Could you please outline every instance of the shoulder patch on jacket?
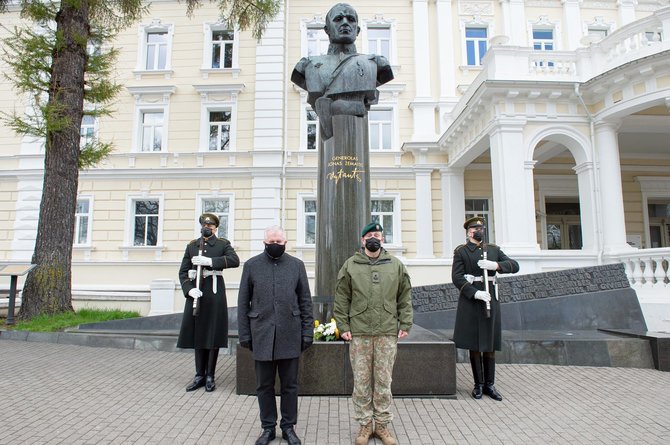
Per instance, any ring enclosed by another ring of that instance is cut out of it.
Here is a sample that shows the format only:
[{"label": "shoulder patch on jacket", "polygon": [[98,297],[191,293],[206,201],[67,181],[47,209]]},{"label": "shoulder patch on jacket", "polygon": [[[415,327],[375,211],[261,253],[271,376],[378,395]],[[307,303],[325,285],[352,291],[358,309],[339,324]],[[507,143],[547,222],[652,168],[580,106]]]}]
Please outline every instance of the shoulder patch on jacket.
[{"label": "shoulder patch on jacket", "polygon": [[454,249],[454,254],[455,254],[460,250],[465,247],[465,244],[462,244],[458,246]]}]

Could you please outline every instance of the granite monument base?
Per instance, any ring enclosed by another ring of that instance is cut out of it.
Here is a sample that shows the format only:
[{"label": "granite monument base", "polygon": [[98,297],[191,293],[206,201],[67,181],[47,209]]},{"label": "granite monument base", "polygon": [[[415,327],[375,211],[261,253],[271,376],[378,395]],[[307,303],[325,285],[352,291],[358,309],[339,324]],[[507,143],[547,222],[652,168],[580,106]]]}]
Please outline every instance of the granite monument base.
[{"label": "granite monument base", "polygon": [[[456,398],[456,351],[453,341],[433,339],[429,341],[418,339],[408,339],[399,342],[396,360],[393,372],[392,391],[395,396]],[[299,372],[299,394],[306,396],[337,395],[350,396],[353,389],[353,377],[349,357],[349,342],[316,342],[301,356]],[[254,362],[250,351],[238,346],[236,368],[237,394],[256,395],[256,388]],[[278,394],[279,385],[278,380],[275,386]]]}]

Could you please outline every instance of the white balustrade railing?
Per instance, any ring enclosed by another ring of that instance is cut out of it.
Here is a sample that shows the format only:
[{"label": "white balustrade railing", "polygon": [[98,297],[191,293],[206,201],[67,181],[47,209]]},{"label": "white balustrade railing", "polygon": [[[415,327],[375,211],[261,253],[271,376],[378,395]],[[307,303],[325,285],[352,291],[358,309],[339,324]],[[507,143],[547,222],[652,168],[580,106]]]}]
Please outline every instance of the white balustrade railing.
[{"label": "white balustrade railing", "polygon": [[624,264],[627,276],[632,286],[639,288],[663,288],[670,287],[670,278],[668,274],[669,270],[670,248],[659,248],[657,249],[643,249],[630,253],[618,255],[609,259],[614,261],[619,260]]}]

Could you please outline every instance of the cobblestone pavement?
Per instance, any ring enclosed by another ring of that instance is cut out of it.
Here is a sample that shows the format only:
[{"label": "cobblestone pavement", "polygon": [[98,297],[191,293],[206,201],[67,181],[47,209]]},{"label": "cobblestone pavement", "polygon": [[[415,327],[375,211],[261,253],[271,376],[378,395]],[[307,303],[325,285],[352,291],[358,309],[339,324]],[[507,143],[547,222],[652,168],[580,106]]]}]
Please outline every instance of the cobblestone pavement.
[{"label": "cobblestone pavement", "polygon": [[[260,431],[256,398],[235,395],[235,357],[220,355],[216,391],[208,394],[202,389],[192,393],[183,391],[193,374],[192,354],[103,348],[4,340],[0,344],[0,395],[2,410],[0,417],[0,444],[253,444]],[[395,399],[393,429],[400,444],[537,444],[544,443],[597,444],[670,444],[670,373],[646,369],[573,367],[538,365],[499,365],[496,385],[505,398],[501,403],[486,397],[478,402],[470,397],[471,381],[469,365],[458,364],[458,400],[419,398]],[[357,430],[352,418],[351,400],[347,397],[300,397],[297,432],[305,444],[352,444]],[[277,438],[272,444],[286,443]]]}]

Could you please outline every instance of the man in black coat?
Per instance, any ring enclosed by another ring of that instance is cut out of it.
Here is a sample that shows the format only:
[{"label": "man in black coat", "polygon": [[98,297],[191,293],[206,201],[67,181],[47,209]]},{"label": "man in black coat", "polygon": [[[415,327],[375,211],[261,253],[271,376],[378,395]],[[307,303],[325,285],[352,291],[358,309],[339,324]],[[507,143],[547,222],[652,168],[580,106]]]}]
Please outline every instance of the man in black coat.
[{"label": "man in black coat", "polygon": [[298,371],[300,354],[313,343],[313,321],[311,295],[304,262],[285,253],[286,240],[284,230],[276,225],[265,230],[264,242],[266,251],[246,261],[244,266],[238,296],[238,325],[240,346],[250,349],[255,362],[256,382],[262,432],[255,445],[266,445],[275,438],[277,415],[274,386],[275,378],[278,371],[281,387],[281,423],[282,437],[291,445],[297,445],[301,443],[294,430],[297,420],[298,398]]},{"label": "man in black coat", "polygon": [[[484,233],[484,220],[480,217],[472,217],[465,221],[464,226],[467,232],[467,243],[455,248],[452,270],[452,282],[460,291],[453,339],[457,348],[468,349],[473,373],[474,385],[472,396],[476,399],[480,399],[483,393],[498,401],[502,401],[502,397],[495,387],[495,350],[501,350],[501,325],[500,308],[495,281],[496,273],[515,273],[519,271],[518,262],[506,256],[498,246],[482,242]],[[488,293],[486,290],[484,270],[488,273]],[[487,305],[491,306],[487,317]]]},{"label": "man in black coat", "polygon": [[[210,213],[205,213],[200,216],[199,221],[202,227],[202,237],[191,241],[186,248],[179,272],[181,286],[186,299],[177,346],[178,348],[195,348],[195,360],[196,374],[192,382],[186,387],[186,391],[192,391],[204,386],[207,392],[215,390],[215,369],[220,347],[228,348],[228,314],[224,280],[222,274],[222,269],[239,267],[239,258],[228,240],[216,237],[215,232],[219,225],[219,217]],[[196,274],[197,266],[201,266],[200,289],[196,287]],[[199,299],[199,313],[194,317],[194,299]],[[203,239],[203,249],[200,253],[200,239]]]}]

